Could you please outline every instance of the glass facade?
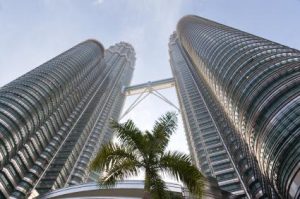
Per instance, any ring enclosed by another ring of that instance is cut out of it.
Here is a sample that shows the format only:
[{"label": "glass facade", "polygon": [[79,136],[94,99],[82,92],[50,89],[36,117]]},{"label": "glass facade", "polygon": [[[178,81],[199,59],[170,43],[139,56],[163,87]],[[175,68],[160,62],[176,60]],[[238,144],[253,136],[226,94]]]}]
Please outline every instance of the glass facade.
[{"label": "glass facade", "polygon": [[240,196],[240,198],[246,198],[247,194],[241,182],[240,176],[238,174],[222,138],[220,135],[219,129],[214,120],[204,98],[198,81],[193,76],[193,72],[189,66],[190,63],[186,61],[186,56],[175,34],[173,34],[169,45],[171,67],[176,83],[176,87],[185,128],[187,135],[188,143],[194,162],[205,175],[217,178],[220,188],[224,190]]},{"label": "glass facade", "polygon": [[107,123],[110,118],[118,119],[125,97],[121,92],[122,86],[128,86],[132,77],[135,58],[134,50],[129,44],[121,42],[105,50],[101,44],[93,40],[88,40],[74,47],[8,84],[0,89],[0,198],[26,198],[34,186],[40,194],[62,187],[86,181],[88,176],[86,169],[89,162],[101,145],[111,139],[112,132]]},{"label": "glass facade", "polygon": [[[176,42],[181,49],[180,54],[184,55],[185,60],[191,72],[199,86],[199,91],[202,95],[228,150],[245,186],[252,198],[276,197],[273,188],[281,198],[298,198],[300,193],[299,185],[300,159],[300,119],[299,115],[300,105],[300,52],[294,49],[200,17],[194,16],[186,16],[178,22]],[[171,59],[172,68],[175,68],[174,64]],[[193,137],[191,142],[195,142]]]}]

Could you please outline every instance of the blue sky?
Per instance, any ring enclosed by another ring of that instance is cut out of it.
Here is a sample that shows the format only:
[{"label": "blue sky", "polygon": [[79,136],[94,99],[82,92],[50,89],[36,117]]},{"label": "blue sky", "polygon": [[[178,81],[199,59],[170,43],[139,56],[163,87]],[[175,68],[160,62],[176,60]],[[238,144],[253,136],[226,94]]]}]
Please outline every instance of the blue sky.
[{"label": "blue sky", "polygon": [[167,45],[169,36],[175,28],[178,19],[187,14],[194,14],[208,18],[293,47],[300,47],[299,33],[300,29],[299,23],[300,15],[300,0],[242,0],[119,0],[28,0],[24,1],[16,0],[0,0],[0,86],[10,81],[76,44],[88,38],[95,38],[101,42],[107,47],[119,41],[127,41],[133,44],[137,53],[137,59],[134,83],[171,76],[168,60],[168,52]]},{"label": "blue sky", "polygon": [[[245,31],[295,48],[300,49],[300,27],[299,23],[300,15],[300,0],[25,0],[0,0],[0,87],[78,43],[89,38],[97,39],[106,47],[120,41],[130,42],[136,50],[137,58],[132,84],[171,77],[168,53],[168,42],[170,34],[175,30],[177,21],[184,15],[191,14],[202,16]],[[134,119],[142,129],[150,128],[155,118],[168,110],[174,110],[170,106],[152,96],[151,96],[126,117]],[[187,147],[181,122],[177,134],[172,138],[170,149],[176,149],[187,152]],[[161,92],[176,104],[177,100],[174,88]],[[126,108],[135,98],[127,98]]]}]

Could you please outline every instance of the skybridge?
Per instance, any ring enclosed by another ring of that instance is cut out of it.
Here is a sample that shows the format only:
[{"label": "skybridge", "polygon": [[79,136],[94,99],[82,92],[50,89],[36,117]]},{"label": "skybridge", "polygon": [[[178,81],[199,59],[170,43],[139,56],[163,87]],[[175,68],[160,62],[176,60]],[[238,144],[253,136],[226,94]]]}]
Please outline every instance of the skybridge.
[{"label": "skybridge", "polygon": [[124,95],[128,96],[132,96],[137,95],[136,99],[121,116],[120,119],[121,119],[137,106],[140,103],[151,94],[157,97],[173,107],[180,113],[180,109],[162,94],[159,90],[167,89],[170,88],[175,87],[175,79],[173,78],[166,78],[168,79],[164,79],[155,81],[150,81],[146,83],[139,84],[127,87],[124,87],[123,90]]}]

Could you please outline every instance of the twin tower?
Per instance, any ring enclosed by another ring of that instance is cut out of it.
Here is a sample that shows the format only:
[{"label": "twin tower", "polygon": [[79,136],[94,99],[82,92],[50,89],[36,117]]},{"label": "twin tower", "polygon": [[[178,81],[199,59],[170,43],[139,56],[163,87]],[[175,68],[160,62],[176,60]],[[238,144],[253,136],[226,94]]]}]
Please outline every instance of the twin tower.
[{"label": "twin tower", "polygon": [[[186,16],[179,21],[176,32],[171,36],[169,44],[170,64],[172,69],[191,156],[194,162],[205,175],[215,177],[220,187],[242,198],[300,198],[300,51],[279,44],[197,16]],[[125,98],[122,88],[129,86],[134,71],[135,53],[132,45],[122,42],[106,49],[96,40],[87,40],[0,88],[0,198],[26,198],[33,191],[43,194],[53,190],[86,182],[89,175],[87,167],[96,151],[113,137],[113,133],[109,126],[110,118],[118,120]]]}]

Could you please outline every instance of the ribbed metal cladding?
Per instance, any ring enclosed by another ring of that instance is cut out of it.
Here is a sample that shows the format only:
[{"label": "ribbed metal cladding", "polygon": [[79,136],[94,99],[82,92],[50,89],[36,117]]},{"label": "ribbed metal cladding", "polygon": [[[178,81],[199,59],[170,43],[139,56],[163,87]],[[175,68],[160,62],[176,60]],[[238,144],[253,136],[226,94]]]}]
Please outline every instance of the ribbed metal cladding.
[{"label": "ribbed metal cladding", "polygon": [[[1,135],[0,146],[0,198],[26,198],[34,186],[39,193],[65,186],[78,157],[92,157],[81,151],[88,148],[87,142],[94,138],[98,144],[105,139],[97,136],[96,129],[99,125],[99,113],[103,117],[110,117],[109,112],[101,112],[108,103],[104,100],[108,95],[108,91],[116,87],[111,87],[113,81],[117,81],[120,74],[124,67],[122,64],[108,66],[103,58],[104,54],[104,48],[100,43],[94,40],[88,40],[74,47],[8,84],[0,89],[0,131]],[[128,84],[132,75],[132,69],[128,69],[127,76],[123,82]],[[128,47],[133,50],[128,44],[123,43],[117,45]],[[97,144],[90,150],[96,150]],[[134,54],[132,60],[131,67],[134,63]],[[112,135],[102,135],[110,138]],[[111,133],[108,131],[101,134]]]},{"label": "ribbed metal cladding", "polygon": [[179,100],[188,142],[191,154],[195,163],[207,177],[212,176],[216,178],[221,189],[232,193],[240,198],[247,198],[248,193],[246,193],[245,185],[241,184],[241,178],[237,170],[234,166],[232,159],[220,134],[220,131],[207,104],[207,100],[202,96],[205,94],[197,79],[193,77],[193,72],[189,66],[191,64],[186,60],[187,58],[186,54],[182,51],[182,48],[175,34],[172,34],[169,45],[170,57],[170,62],[173,74],[175,78],[177,92]]},{"label": "ribbed metal cladding", "polygon": [[111,119],[118,121],[123,105],[125,98],[124,94],[122,91],[123,87],[129,86],[133,74],[135,59],[135,55],[133,47],[126,43],[122,43],[112,46],[105,51],[104,61],[109,68],[113,68],[118,71],[118,75],[114,77],[113,76],[114,80],[110,82],[109,90],[106,94],[101,100],[103,105],[98,115],[98,119],[96,123],[95,127],[92,132],[89,136],[79,157],[76,162],[76,166],[73,168],[72,173],[69,177],[68,182],[67,182],[69,186],[79,184],[87,181],[89,174],[87,167],[92,158],[100,148],[102,144],[104,144],[111,140],[113,134],[112,129],[108,126]]},{"label": "ribbed metal cladding", "polygon": [[261,170],[282,198],[299,198],[300,170],[300,105],[300,55],[299,51],[223,25],[197,16],[187,16],[180,20],[177,27],[180,42],[192,63],[195,70],[206,86],[217,101],[229,120],[255,156]]}]

